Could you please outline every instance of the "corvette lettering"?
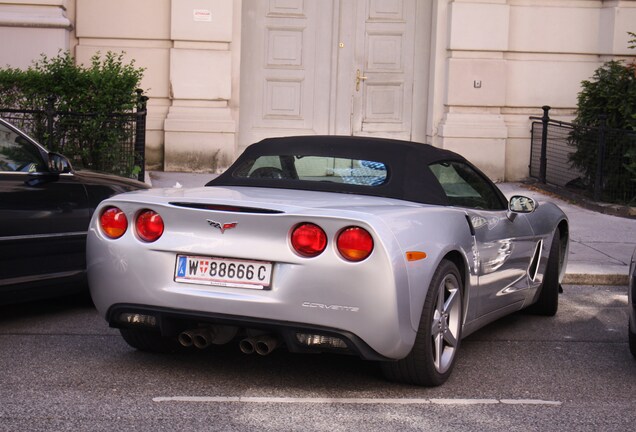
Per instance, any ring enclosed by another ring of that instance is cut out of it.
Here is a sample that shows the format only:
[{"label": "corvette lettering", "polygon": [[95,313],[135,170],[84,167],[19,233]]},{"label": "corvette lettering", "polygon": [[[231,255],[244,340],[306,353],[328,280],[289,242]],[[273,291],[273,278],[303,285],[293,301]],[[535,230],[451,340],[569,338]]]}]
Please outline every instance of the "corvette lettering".
[{"label": "corvette lettering", "polygon": [[206,219],[209,225],[220,230],[221,234],[223,234],[227,229],[231,229],[236,227],[238,222],[223,223],[211,220],[210,219]]},{"label": "corvette lettering", "polygon": [[355,312],[359,312],[359,307],[348,306],[336,305],[328,305],[320,303],[307,302],[303,302],[302,305],[303,307],[312,308],[316,308],[336,311]]}]

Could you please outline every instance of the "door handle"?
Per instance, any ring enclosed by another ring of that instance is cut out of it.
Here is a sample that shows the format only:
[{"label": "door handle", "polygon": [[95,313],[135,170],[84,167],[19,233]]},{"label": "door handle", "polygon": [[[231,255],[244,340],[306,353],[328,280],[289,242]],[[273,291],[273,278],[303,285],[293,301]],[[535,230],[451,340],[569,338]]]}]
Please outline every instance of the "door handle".
[{"label": "door handle", "polygon": [[356,91],[359,91],[360,87],[360,82],[366,80],[367,80],[367,76],[365,76],[361,73],[360,69],[357,69],[356,76]]}]

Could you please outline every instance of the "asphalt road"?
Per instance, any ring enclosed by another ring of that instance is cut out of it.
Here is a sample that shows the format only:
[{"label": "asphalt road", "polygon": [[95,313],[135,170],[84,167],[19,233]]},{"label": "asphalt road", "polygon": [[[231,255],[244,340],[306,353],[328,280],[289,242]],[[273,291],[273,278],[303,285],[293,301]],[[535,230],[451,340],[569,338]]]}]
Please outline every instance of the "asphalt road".
[{"label": "asphalt road", "polygon": [[279,349],[268,357],[242,355],[236,345],[208,351],[192,351],[171,355],[152,355],[134,351],[100,318],[86,299],[76,298],[0,307],[0,431],[77,431],[160,430],[173,431],[202,430],[237,431],[460,431],[624,431],[636,429],[636,364],[627,347],[627,287],[564,286],[558,316],[549,319],[516,313],[464,339],[453,376],[443,387],[427,389],[384,382],[376,365],[353,357],[291,354]]}]

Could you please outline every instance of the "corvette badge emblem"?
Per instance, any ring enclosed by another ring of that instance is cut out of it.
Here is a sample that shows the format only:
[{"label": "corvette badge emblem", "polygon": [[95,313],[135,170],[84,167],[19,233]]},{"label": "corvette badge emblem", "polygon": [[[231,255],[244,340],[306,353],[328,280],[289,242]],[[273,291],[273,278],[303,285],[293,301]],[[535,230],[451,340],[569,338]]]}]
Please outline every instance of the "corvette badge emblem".
[{"label": "corvette badge emblem", "polygon": [[223,223],[222,223],[208,219],[207,220],[208,224],[213,227],[219,229],[222,235],[225,231],[225,230],[234,228],[237,226],[237,222]]}]

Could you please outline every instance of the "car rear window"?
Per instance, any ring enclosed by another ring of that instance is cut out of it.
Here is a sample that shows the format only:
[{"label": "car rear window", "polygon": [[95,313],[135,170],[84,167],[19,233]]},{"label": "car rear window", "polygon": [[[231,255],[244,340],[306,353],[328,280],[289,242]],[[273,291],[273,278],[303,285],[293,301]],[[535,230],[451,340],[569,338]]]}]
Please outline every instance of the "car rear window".
[{"label": "car rear window", "polygon": [[235,178],[250,179],[298,180],[305,181],[327,182],[360,185],[365,186],[379,186],[385,183],[388,177],[388,171],[386,165],[382,162],[366,160],[335,157],[315,156],[292,156],[288,155],[280,156],[261,156],[255,159],[247,160],[232,173]]}]

